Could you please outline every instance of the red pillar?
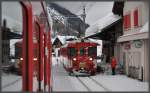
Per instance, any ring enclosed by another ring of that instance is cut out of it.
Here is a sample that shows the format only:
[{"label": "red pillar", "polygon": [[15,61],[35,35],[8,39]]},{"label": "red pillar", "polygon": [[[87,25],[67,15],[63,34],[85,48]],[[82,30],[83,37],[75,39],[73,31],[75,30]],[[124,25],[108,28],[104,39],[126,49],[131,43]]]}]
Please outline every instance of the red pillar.
[{"label": "red pillar", "polygon": [[49,54],[48,59],[48,81],[49,91],[50,93],[51,85],[51,56],[52,58],[51,53],[52,55],[51,51],[52,53],[51,48],[51,39],[50,35],[51,37],[50,32],[49,30],[48,35],[48,51],[49,49],[48,54]]},{"label": "red pillar", "polygon": [[44,50],[42,49],[44,49],[43,42],[43,36],[44,28],[42,24],[40,24],[40,33],[39,31],[40,39],[40,58],[41,56],[40,61],[40,76],[41,74],[40,78],[41,76],[40,81],[44,80],[43,79],[43,66],[44,62],[43,55]]},{"label": "red pillar", "polygon": [[31,4],[22,2],[20,2],[22,6],[23,16],[23,40],[22,49],[23,47],[22,51],[23,50],[22,54],[23,56],[22,68],[23,84],[22,82],[23,91],[27,91],[32,92],[33,84],[33,42],[32,37],[33,33],[32,24],[33,26],[32,21],[32,8]]},{"label": "red pillar", "polygon": [[44,77],[45,77],[44,80],[44,85],[47,85],[47,65],[48,61],[47,63],[48,59],[47,56],[48,58],[47,54],[48,56],[47,43],[47,33],[45,31],[44,36],[44,74],[45,72]]}]

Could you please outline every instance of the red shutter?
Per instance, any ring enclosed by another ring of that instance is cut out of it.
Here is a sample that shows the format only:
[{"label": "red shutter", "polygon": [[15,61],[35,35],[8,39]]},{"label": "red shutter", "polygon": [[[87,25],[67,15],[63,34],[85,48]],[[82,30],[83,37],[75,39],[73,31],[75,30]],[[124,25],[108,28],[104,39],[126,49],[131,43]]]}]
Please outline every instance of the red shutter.
[{"label": "red shutter", "polygon": [[131,23],[130,14],[126,15],[126,17],[127,21],[126,19],[127,23],[126,21],[127,24],[125,25],[127,25],[127,29],[131,28]]},{"label": "red shutter", "polygon": [[135,10],[134,13],[134,26],[137,27],[138,27],[138,10]]},{"label": "red shutter", "polygon": [[130,14],[128,14],[124,16],[124,29],[126,30],[130,28],[131,28],[131,23]]}]

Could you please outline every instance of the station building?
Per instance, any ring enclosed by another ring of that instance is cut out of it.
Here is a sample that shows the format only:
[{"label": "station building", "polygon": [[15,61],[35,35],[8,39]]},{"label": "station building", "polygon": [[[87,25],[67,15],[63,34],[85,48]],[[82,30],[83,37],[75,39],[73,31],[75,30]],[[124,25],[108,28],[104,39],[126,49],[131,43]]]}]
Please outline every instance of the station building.
[{"label": "station building", "polygon": [[118,54],[119,62],[122,62],[124,67],[125,73],[127,75],[133,78],[140,79],[138,80],[144,81],[148,81],[149,75],[149,58],[148,60],[149,52],[149,48],[148,26],[149,22],[148,21],[149,11],[149,7],[147,2],[145,1],[137,2],[129,1],[131,2],[126,1],[128,2],[124,2],[123,17],[123,35],[119,37],[117,41],[120,46],[119,49],[120,50]]}]

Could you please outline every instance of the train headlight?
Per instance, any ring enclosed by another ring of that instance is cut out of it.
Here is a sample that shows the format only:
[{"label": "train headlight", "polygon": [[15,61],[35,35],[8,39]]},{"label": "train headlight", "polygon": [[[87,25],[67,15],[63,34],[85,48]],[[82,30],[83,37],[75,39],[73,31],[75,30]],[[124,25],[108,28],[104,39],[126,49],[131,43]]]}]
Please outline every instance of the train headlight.
[{"label": "train headlight", "polygon": [[76,58],[73,58],[73,61],[76,61]]},{"label": "train headlight", "polygon": [[20,60],[23,60],[23,58],[20,58]]},{"label": "train headlight", "polygon": [[35,61],[37,61],[37,58],[32,59]]},{"label": "train headlight", "polygon": [[91,61],[94,59],[90,58],[88,59]]}]

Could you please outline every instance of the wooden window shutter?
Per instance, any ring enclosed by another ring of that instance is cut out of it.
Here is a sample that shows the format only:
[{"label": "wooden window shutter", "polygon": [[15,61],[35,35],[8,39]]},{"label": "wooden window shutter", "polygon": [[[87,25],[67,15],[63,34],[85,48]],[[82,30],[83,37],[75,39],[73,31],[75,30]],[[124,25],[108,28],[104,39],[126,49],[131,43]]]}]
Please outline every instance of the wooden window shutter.
[{"label": "wooden window shutter", "polygon": [[138,19],[138,10],[137,8],[134,12],[134,27],[138,27],[139,26]]},{"label": "wooden window shutter", "polygon": [[126,16],[127,20],[127,29],[131,28],[131,21],[130,14],[126,15],[127,17]]},{"label": "wooden window shutter", "polygon": [[124,16],[124,29],[126,30],[130,28],[131,28],[131,21],[130,14],[128,14]]}]

